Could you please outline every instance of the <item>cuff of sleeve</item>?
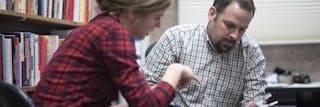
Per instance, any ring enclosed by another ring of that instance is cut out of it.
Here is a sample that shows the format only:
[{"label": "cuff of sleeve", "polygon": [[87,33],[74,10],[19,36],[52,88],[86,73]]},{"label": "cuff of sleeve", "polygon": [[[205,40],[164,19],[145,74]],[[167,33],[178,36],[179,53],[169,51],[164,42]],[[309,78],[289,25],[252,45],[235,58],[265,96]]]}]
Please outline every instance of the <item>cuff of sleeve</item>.
[{"label": "cuff of sleeve", "polygon": [[168,83],[164,81],[160,81],[157,83],[157,87],[162,87],[162,91],[163,90],[165,95],[169,102],[171,102],[173,99],[175,95],[175,92],[172,86]]}]

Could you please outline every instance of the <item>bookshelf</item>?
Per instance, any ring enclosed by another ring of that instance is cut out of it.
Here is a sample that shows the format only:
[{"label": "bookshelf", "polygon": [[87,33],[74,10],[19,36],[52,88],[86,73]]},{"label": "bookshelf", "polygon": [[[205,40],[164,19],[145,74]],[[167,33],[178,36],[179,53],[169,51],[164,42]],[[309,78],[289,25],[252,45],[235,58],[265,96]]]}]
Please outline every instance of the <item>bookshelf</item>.
[{"label": "bookshelf", "polygon": [[[50,18],[45,17],[41,16],[33,15],[11,11],[5,10],[0,10],[0,33],[7,32],[31,32],[39,34],[50,34],[50,31],[55,30],[67,30],[84,25],[83,23],[60,19]],[[35,86],[21,86],[23,87],[18,87],[23,90],[30,95],[33,93]]]},{"label": "bookshelf", "polygon": [[25,91],[26,92],[33,92],[35,87],[33,86],[25,86],[21,87],[18,87],[21,89]]},{"label": "bookshelf", "polygon": [[21,87],[18,88],[22,89],[25,93],[26,91],[27,95],[31,97],[33,92],[34,92],[35,86],[25,86]]},{"label": "bookshelf", "polygon": [[27,31],[36,33],[41,34],[46,34],[50,33],[51,30],[59,30],[72,29],[79,26],[83,25],[83,23],[66,20],[52,18],[42,17],[44,16],[31,15],[17,12],[4,10],[0,10],[0,32],[8,32]]}]

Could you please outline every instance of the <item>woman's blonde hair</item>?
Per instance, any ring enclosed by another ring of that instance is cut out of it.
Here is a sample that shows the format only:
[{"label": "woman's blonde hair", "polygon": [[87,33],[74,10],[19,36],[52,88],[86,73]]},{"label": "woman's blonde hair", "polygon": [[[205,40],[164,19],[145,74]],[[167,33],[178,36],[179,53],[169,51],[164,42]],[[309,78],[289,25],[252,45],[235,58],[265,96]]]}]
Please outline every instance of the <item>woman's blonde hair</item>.
[{"label": "woman's blonde hair", "polygon": [[111,13],[114,15],[119,16],[123,11],[128,10],[132,12],[137,15],[142,15],[142,16],[152,12],[159,11],[165,9],[169,7],[171,3],[171,0],[97,0],[97,2],[99,5],[101,10],[104,11]]}]

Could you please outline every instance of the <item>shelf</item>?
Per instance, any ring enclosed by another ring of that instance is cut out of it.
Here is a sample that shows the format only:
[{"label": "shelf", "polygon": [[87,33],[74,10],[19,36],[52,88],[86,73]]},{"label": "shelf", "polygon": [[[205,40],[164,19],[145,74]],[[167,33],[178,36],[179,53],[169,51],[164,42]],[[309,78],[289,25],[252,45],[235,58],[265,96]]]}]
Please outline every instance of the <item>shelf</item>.
[{"label": "shelf", "polygon": [[83,23],[60,19],[50,18],[45,17],[36,15],[32,15],[16,12],[4,10],[0,10],[0,32],[15,32],[19,31],[24,32],[24,31],[28,32],[32,32],[40,34],[46,34],[46,33],[51,31],[51,30],[70,29],[84,25]]},{"label": "shelf", "polygon": [[24,86],[22,87],[18,87],[21,89],[26,92],[33,92],[35,88],[35,86]]}]

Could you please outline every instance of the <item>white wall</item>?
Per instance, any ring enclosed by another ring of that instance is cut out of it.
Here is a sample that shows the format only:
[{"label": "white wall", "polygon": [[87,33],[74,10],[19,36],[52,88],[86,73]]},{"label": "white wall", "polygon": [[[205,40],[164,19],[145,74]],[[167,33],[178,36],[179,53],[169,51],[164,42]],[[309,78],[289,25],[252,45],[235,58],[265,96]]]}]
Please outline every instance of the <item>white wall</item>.
[{"label": "white wall", "polygon": [[[247,33],[261,44],[265,44],[290,43],[318,42],[320,42],[320,0],[254,0],[257,9],[255,16],[250,25],[247,31]],[[213,0],[179,0],[178,5],[178,18],[179,24],[188,23],[201,22],[207,20],[207,15],[209,8],[212,4]]]},{"label": "white wall", "polygon": [[213,4],[213,0],[178,0],[178,24],[195,23],[206,21],[208,19],[207,16],[209,9],[212,5]]}]

